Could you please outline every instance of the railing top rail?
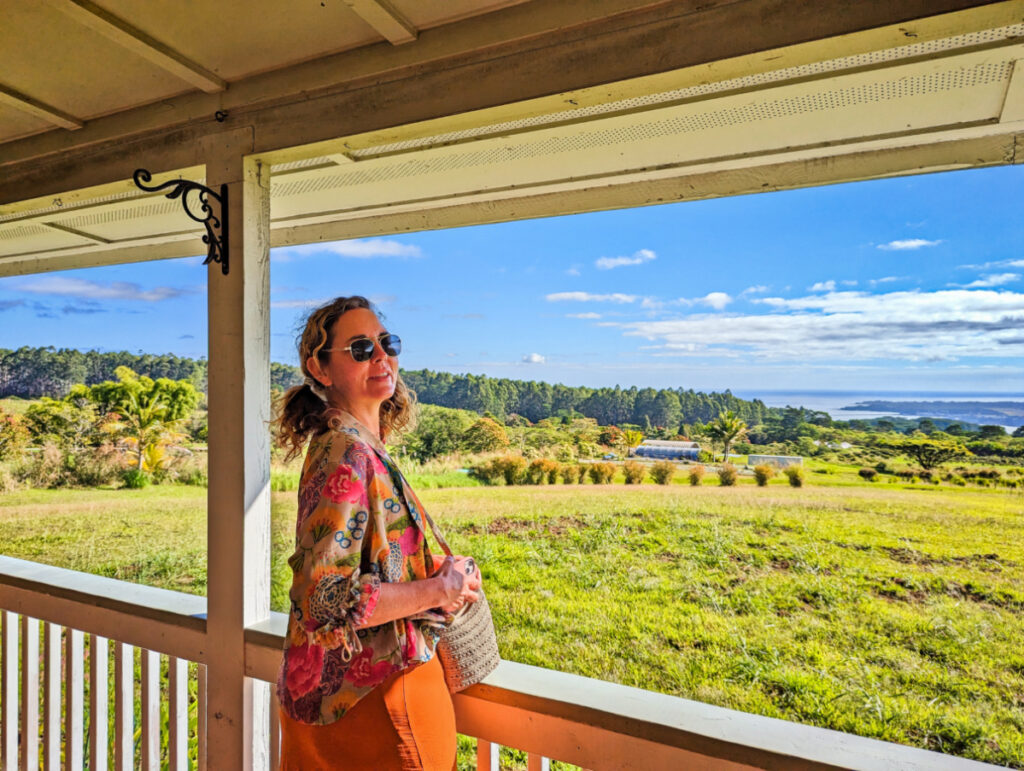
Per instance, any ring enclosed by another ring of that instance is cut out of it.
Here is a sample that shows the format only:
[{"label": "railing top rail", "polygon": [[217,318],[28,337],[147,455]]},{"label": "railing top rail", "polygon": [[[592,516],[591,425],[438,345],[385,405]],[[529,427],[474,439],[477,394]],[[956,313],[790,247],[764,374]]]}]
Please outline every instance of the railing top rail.
[{"label": "railing top rail", "polygon": [[200,662],[205,661],[206,598],[108,578],[0,555],[0,609],[13,611],[51,622]]}]

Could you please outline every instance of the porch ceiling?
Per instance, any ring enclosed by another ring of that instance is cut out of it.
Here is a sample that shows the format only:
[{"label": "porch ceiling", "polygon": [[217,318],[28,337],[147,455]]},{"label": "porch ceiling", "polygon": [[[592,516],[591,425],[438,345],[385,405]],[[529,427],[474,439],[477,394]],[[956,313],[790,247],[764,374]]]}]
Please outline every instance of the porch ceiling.
[{"label": "porch ceiling", "polygon": [[[345,135],[295,147],[269,147],[261,154],[271,167],[272,242],[274,246],[739,193],[932,170],[1016,162],[1024,118],[1024,4],[1014,0],[902,24],[684,67],[433,119]],[[473,14],[488,13],[517,2],[326,2],[280,16],[274,0],[241,3],[251,10],[220,41],[204,24],[159,4],[104,0],[102,8],[82,0],[13,0],[0,32],[0,86],[54,112],[44,118],[0,95],[0,176],[4,168],[3,148],[44,148],[55,131],[74,136],[75,125],[53,128],[61,121],[83,124],[115,111],[131,114],[143,95],[177,104],[188,89],[220,94],[229,82],[298,66],[294,39],[303,39],[302,57],[313,59],[351,48],[402,45],[424,30]],[[175,202],[141,193],[123,180],[111,184],[0,205],[0,275],[204,253],[200,235]],[[204,167],[188,164],[157,176],[203,179]],[[69,39],[97,54],[88,60],[70,54]],[[39,41],[55,55],[52,72],[44,68]],[[198,13],[210,5],[195,0],[186,10]]]}]

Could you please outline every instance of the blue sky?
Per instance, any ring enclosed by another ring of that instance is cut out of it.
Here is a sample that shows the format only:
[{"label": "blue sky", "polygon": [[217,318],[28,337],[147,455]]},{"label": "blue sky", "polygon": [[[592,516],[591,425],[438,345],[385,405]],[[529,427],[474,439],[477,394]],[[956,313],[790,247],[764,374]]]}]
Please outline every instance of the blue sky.
[{"label": "blue sky", "polygon": [[[272,358],[294,364],[295,327],[312,304],[338,294],[365,294],[379,303],[389,327],[404,339],[402,366],[589,385],[678,386],[754,393],[769,389],[1024,392],[1024,219],[1020,215],[1024,168],[1001,167],[485,226],[276,250],[272,253]],[[195,258],[0,279],[0,347],[43,345],[201,355],[205,353],[205,272]]]}]

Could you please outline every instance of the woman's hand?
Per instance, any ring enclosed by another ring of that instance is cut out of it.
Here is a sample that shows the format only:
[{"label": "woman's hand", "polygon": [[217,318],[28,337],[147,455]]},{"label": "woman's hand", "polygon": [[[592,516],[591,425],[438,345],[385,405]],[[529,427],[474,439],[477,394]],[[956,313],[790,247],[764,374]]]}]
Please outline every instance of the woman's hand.
[{"label": "woman's hand", "polygon": [[476,602],[479,598],[478,592],[482,582],[479,569],[470,558],[461,556],[453,557],[449,556],[443,561],[441,568],[434,574],[440,580],[443,596],[442,601],[439,606],[444,613],[454,613],[461,609],[467,602]]}]

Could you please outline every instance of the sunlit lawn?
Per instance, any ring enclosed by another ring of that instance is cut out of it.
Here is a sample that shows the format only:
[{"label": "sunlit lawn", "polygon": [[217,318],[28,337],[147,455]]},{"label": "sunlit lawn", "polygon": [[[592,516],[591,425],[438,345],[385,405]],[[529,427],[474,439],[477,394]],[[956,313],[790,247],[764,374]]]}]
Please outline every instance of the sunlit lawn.
[{"label": "sunlit lawn", "polygon": [[[735,708],[1024,768],[1024,498],[1019,491],[862,483],[821,485],[812,477],[804,488],[771,487],[603,486],[425,489],[421,498],[445,527],[456,550],[473,554],[482,565],[504,657]],[[25,491],[0,495],[0,543],[4,554],[193,593],[205,592],[205,489],[159,485],[142,490]],[[285,610],[295,493],[273,493],[275,610]]]}]

